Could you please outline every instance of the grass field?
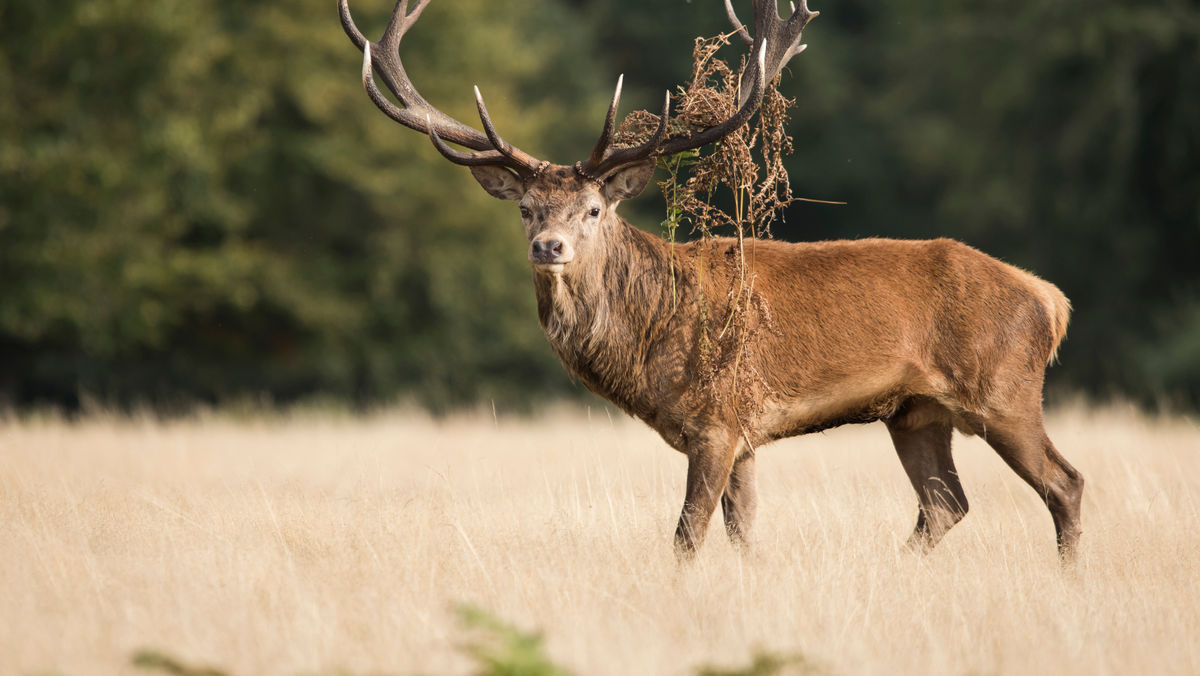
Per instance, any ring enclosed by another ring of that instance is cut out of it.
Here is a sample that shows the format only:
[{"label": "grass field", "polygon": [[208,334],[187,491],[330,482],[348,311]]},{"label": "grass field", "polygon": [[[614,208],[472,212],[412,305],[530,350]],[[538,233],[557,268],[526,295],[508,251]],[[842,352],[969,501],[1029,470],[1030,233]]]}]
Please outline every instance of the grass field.
[{"label": "grass field", "polygon": [[531,420],[470,416],[439,421],[401,411],[359,418],[317,414],[240,419],[217,415],[170,423],[98,416],[71,424],[49,416],[0,421],[0,674],[127,674],[131,653],[147,647],[239,674],[470,672],[454,607],[467,602],[526,629],[544,631],[548,656],[579,674],[692,674],[701,665],[745,665],[758,650],[802,656],[819,671],[837,674],[1200,674],[1200,426],[1184,419],[1147,419],[1125,410],[1052,414],[1048,430],[1061,451],[1086,477],[1083,545],[1074,570],[1059,569],[1049,515],[1035,495],[980,440],[956,438],[956,455],[972,511],[930,556],[914,555],[902,546],[916,518],[916,500],[881,425],[848,428],[760,448],[759,547],[750,557],[734,553],[717,521],[697,562],[680,569],[671,552],[671,537],[682,498],[685,460],[639,424],[597,408],[554,411]]}]

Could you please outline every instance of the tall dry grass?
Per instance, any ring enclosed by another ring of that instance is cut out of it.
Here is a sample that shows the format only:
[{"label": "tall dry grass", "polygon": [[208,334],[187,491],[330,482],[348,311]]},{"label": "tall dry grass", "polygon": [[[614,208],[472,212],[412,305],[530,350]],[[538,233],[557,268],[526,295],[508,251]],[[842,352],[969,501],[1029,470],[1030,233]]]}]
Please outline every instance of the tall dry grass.
[{"label": "tall dry grass", "polygon": [[396,413],[360,418],[314,415],[241,421],[216,416],[171,423],[98,417],[75,423],[38,417],[0,422],[0,673],[123,673],[133,651],[150,646],[242,674],[334,672],[459,673],[466,669],[452,607],[470,602],[520,626],[544,630],[550,656],[581,674],[679,674],[703,664],[744,664],[756,649],[796,654],[840,674],[1200,673],[1200,427],[1183,419],[1153,420],[1122,410],[1060,412],[1048,424],[1059,449],[1087,476],[1083,544],[1077,569],[1063,571],[1056,561],[1050,517],[1038,499],[980,440],[956,438],[956,455],[972,512],[930,556],[914,555],[902,545],[915,520],[915,499],[881,425],[858,427],[784,442],[760,450],[759,551],[738,557],[716,523],[697,562],[680,569],[669,547],[682,496],[685,461],[639,424],[594,411],[560,411],[529,421],[470,417],[435,422],[419,414]]}]

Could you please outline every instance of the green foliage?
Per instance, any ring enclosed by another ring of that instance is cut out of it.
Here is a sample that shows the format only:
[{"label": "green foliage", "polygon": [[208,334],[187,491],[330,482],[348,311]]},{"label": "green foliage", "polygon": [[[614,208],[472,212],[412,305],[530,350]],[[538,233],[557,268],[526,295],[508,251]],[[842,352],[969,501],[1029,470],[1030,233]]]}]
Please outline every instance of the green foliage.
[{"label": "green foliage", "polygon": [[478,639],[463,645],[463,650],[479,664],[478,676],[567,676],[570,672],[552,662],[544,653],[542,634],[534,632],[524,632],[476,606],[464,605],[457,609],[461,623],[467,629],[483,635]]},{"label": "green foliage", "polygon": [[[475,661],[478,676],[569,676],[572,672],[554,662],[546,655],[541,632],[525,632],[477,606],[465,604],[455,608],[462,626],[473,638],[461,646],[462,651]],[[725,668],[706,666],[697,667],[696,676],[753,676],[814,675],[828,673],[802,655],[780,655],[758,651],[752,657],[750,663],[742,667]],[[175,676],[224,676],[225,672],[212,668],[191,666],[161,651],[143,650],[135,653],[131,660],[132,666]],[[336,671],[337,676],[350,676],[352,672]]]},{"label": "green foliage", "polygon": [[[567,382],[539,334],[523,251],[525,246],[513,209],[480,192],[466,171],[440,160],[425,138],[396,126],[371,105],[359,85],[360,54],[343,35],[331,2],[307,0],[283,6],[208,0],[146,4],[122,0],[68,0],[53,6],[23,3],[0,9],[0,191],[0,364],[0,394],[19,401],[73,401],[80,389],[110,401],[219,400],[263,393],[282,400],[324,392],[364,403],[415,395],[434,408],[494,397],[502,406],[532,392],[562,394]],[[506,6],[483,0],[433,3],[405,44],[406,62],[426,96],[460,119],[473,119],[472,80],[481,82],[503,131],[533,152],[561,155],[560,140],[604,103],[586,63],[568,65],[567,52],[588,40],[530,40],[528,35],[564,35],[574,16],[551,0]],[[381,33],[390,5],[362,1],[358,23],[372,34]]]},{"label": "green foliage", "polygon": [[[372,107],[358,85],[359,54],[341,32],[330,0],[301,0],[285,5],[213,0],[66,0],[0,4],[0,270],[0,402],[78,405],[81,392],[111,403],[151,402],[157,407],[249,397],[285,401],[321,395],[364,405],[413,397],[436,409],[492,400],[502,407],[575,391],[539,332],[522,237],[512,206],[487,198],[463,169],[446,164],[421,136],[401,129]],[[1061,365],[1049,372],[1051,389],[1200,406],[1200,6],[1184,0],[1129,6],[1111,2],[870,3],[848,0],[826,6],[805,33],[810,47],[785,74],[782,93],[799,98],[790,127],[797,148],[788,169],[798,196],[849,202],[847,206],[795,204],[773,232],[785,240],[878,236],[957,237],[1058,283],[1076,306]],[[727,30],[719,7],[697,1],[437,0],[405,42],[406,66],[428,99],[465,122],[474,118],[470,84],[479,82],[506,137],[533,153],[562,163],[587,156],[616,73],[626,72],[626,106],[650,107],[686,76],[693,37]],[[354,0],[359,27],[378,36],[391,6],[387,0]],[[662,202],[647,199],[624,208],[626,217],[649,226],[662,220]]]},{"label": "green foliage", "polygon": [[789,674],[798,675],[815,675],[827,673],[824,669],[813,663],[802,655],[780,655],[764,652],[756,652],[749,664],[742,667],[727,668],[707,666],[699,668],[696,672],[697,676],[772,676]]},{"label": "green foliage", "polygon": [[153,650],[141,650],[134,654],[130,663],[137,668],[149,671],[154,671],[175,676],[225,676],[225,672],[213,668],[190,666],[175,658],[162,652]]}]

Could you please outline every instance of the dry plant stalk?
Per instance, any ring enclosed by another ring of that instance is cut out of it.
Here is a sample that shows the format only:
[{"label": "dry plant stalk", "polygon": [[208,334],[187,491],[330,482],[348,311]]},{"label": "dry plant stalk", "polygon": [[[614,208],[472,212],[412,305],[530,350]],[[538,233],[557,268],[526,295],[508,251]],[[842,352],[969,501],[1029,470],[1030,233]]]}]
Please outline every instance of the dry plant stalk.
[{"label": "dry plant stalk", "polygon": [[[667,218],[662,222],[670,241],[675,242],[676,228],[686,221],[703,239],[731,229],[738,242],[735,274],[729,277],[737,282],[720,291],[725,298],[723,316],[712,317],[704,286],[704,260],[698,257],[695,272],[700,280],[699,288],[702,378],[711,385],[714,399],[722,402],[725,393],[715,386],[726,369],[730,376],[732,403],[743,420],[757,412],[747,409],[751,390],[766,387],[761,376],[745,366],[748,347],[760,330],[770,330],[771,312],[764,298],[754,292],[754,278],[746,263],[746,238],[771,238],[771,225],[782,215],[783,209],[799,199],[793,196],[783,159],[793,152],[792,139],[785,131],[789,110],[796,102],[778,92],[778,76],[768,87],[755,120],[725,137],[710,154],[702,155],[697,150],[658,159],[669,176],[659,184],[667,204]],[[736,71],[715,56],[734,33],[695,40],[692,76],[686,87],[680,87],[675,97],[671,134],[684,134],[708,128],[732,116],[739,107],[739,90],[745,59]],[[658,127],[660,117],[647,111],[636,111],[624,119],[617,138],[623,144],[638,144],[648,139]],[[732,205],[730,212],[721,207],[718,200],[723,198]],[[671,282],[675,277],[672,259]]]}]

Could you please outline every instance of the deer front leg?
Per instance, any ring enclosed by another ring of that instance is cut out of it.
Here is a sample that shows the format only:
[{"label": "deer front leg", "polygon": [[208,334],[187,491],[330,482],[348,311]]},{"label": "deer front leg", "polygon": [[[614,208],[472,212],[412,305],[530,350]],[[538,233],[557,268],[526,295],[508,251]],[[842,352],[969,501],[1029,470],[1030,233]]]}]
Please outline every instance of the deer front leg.
[{"label": "deer front leg", "polygon": [[744,550],[750,546],[750,531],[756,514],[757,500],[755,477],[755,460],[753,452],[747,452],[738,458],[735,462],[727,485],[721,499],[723,514],[727,533],[734,546]]},{"label": "deer front leg", "polygon": [[718,501],[727,487],[740,444],[735,436],[717,433],[689,444],[686,451],[688,458],[688,468],[685,500],[675,536],[674,544],[677,557],[681,560],[691,559],[703,541]]}]

